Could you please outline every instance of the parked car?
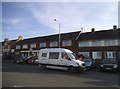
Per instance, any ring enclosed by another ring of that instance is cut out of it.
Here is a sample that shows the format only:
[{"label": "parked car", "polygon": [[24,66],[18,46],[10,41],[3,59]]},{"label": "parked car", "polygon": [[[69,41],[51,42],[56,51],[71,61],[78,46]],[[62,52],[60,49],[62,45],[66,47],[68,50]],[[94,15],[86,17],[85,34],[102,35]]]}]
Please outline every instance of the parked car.
[{"label": "parked car", "polygon": [[117,72],[118,70],[118,66],[117,59],[115,58],[107,58],[103,59],[103,60],[100,66],[100,70],[103,71],[110,71]]},{"label": "parked car", "polygon": [[34,63],[37,67],[39,63],[39,59],[36,59],[34,62]]},{"label": "parked car", "polygon": [[28,61],[30,57],[24,56],[23,56],[18,59],[16,61],[17,64],[24,64],[28,62],[26,61]]},{"label": "parked car", "polygon": [[35,62],[38,58],[38,56],[34,56],[32,57],[28,60],[28,64],[35,64]]},{"label": "parked car", "polygon": [[95,67],[95,60],[91,58],[83,58],[83,60],[85,63],[86,69],[91,69]]}]

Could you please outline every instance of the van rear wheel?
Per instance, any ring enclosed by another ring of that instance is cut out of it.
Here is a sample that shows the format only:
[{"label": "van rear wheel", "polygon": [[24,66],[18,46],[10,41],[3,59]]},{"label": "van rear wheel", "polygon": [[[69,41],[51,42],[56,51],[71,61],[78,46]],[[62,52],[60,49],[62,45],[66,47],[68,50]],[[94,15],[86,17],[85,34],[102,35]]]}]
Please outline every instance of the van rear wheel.
[{"label": "van rear wheel", "polygon": [[46,69],[46,65],[44,64],[42,64],[41,67],[42,69]]},{"label": "van rear wheel", "polygon": [[74,73],[75,72],[75,68],[72,66],[71,65],[68,69],[69,72]]}]

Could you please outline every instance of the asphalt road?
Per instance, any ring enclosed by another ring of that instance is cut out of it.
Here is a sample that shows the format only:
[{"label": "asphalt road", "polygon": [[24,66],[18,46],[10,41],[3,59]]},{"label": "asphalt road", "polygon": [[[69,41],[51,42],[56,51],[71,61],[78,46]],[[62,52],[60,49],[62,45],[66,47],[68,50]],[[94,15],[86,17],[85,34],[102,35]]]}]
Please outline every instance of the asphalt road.
[{"label": "asphalt road", "polygon": [[83,72],[85,73],[71,73],[64,71],[48,69],[46,70],[39,69],[37,66],[33,65],[20,65],[13,63],[10,61],[3,61],[2,70],[2,87],[118,87],[118,74],[116,73],[105,73],[94,70],[88,71]]}]

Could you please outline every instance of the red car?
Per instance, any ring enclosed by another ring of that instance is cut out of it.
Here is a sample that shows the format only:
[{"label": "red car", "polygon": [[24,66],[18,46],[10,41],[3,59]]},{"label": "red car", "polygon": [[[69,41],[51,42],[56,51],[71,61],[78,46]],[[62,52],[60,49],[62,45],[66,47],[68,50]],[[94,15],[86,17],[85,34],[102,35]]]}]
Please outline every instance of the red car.
[{"label": "red car", "polygon": [[38,56],[34,56],[32,57],[28,60],[28,64],[35,64],[35,62],[38,58]]}]

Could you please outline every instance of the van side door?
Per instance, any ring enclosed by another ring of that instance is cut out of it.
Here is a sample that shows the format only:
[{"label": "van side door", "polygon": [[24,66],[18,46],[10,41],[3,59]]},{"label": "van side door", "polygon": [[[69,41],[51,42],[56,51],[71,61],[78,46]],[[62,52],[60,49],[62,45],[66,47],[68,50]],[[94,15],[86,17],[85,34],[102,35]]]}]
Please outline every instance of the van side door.
[{"label": "van side door", "polygon": [[48,61],[49,59],[49,65],[51,65],[55,66],[59,65],[59,60],[60,52],[49,52],[49,56]]}]

